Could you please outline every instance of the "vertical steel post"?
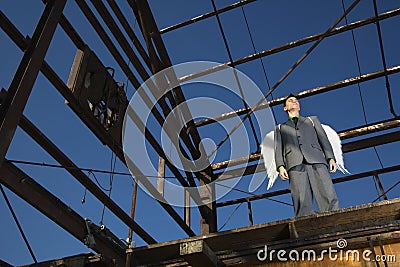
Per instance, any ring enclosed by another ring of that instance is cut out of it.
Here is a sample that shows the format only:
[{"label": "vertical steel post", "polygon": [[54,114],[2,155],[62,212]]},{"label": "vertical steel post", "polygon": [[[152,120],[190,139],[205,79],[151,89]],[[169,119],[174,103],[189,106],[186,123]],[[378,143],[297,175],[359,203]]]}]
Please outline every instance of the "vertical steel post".
[{"label": "vertical steel post", "polygon": [[164,196],[164,192],[165,178],[165,160],[161,157],[159,157],[158,170],[158,175],[157,186],[159,193],[163,196]]},{"label": "vertical steel post", "polygon": [[248,210],[249,222],[251,226],[253,226],[253,222],[252,209],[252,205],[250,200],[247,200]]},{"label": "vertical steel post", "polygon": [[186,189],[184,189],[184,198],[185,196],[184,203],[184,219],[186,224],[190,227],[190,192]]},{"label": "vertical steel post", "polygon": [[387,196],[382,184],[378,174],[376,174],[375,176],[374,174],[374,179],[375,179],[381,192],[381,196],[383,196],[384,200],[388,200]]}]

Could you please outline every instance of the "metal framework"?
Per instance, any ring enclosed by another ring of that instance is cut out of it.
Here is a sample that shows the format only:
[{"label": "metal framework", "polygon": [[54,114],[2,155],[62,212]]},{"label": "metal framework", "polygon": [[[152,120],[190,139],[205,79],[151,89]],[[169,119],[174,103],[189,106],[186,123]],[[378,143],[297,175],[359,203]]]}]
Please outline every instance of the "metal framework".
[{"label": "metal framework", "polygon": [[[157,244],[157,238],[148,233],[135,219],[135,208],[137,204],[137,177],[146,177],[145,173],[132,162],[128,162],[135,177],[130,214],[127,213],[94,182],[53,142],[23,114],[25,107],[38,76],[40,72],[62,96],[71,109],[90,131],[126,165],[122,144],[121,121],[115,120],[114,124],[103,122],[109,119],[107,111],[127,113],[135,124],[144,129],[142,133],[158,157],[158,186],[146,180],[142,182],[146,189],[186,235],[190,237],[218,232],[217,208],[247,202],[249,225],[254,225],[252,201],[289,194],[287,189],[220,202],[215,201],[215,186],[212,182],[236,178],[240,175],[246,177],[265,170],[259,150],[245,157],[212,163],[207,160],[200,163],[208,167],[200,171],[180,171],[169,159],[166,153],[132,108],[127,103],[126,96],[96,53],[89,46],[63,13],[66,0],[44,0],[45,7],[32,36],[26,38],[0,9],[0,28],[24,54],[8,89],[0,92],[0,183],[37,209],[80,241],[118,266],[133,266],[132,255],[126,252],[129,246],[117,238],[110,230],[85,219],[26,173],[5,158],[18,126],[98,200],[130,229],[129,238],[135,233],[148,244]],[[230,60],[220,66],[182,77],[171,73],[148,83],[151,95],[142,94],[144,105],[151,107],[151,98],[170,83],[184,82],[231,66],[235,67],[314,42],[310,48],[266,94],[265,99],[276,89],[322,40],[373,24],[377,24],[383,65],[383,69],[310,89],[303,89],[297,96],[302,99],[340,89],[347,89],[354,85],[385,77],[392,118],[357,126],[338,133],[343,142],[343,152],[346,153],[400,141],[400,118],[396,115],[392,102],[388,77],[400,73],[400,65],[386,67],[379,22],[400,16],[400,8],[377,14],[375,0],[375,16],[339,27],[335,27],[359,1],[355,1],[326,32],[320,33],[237,59],[233,59],[218,15],[252,4],[256,0],[244,0],[217,10],[213,0],[213,11],[175,25],[159,30],[147,0],[126,0],[138,24],[140,30],[134,30],[128,21],[127,14],[116,0],[96,1],[75,0],[77,5],[112,57],[118,67],[136,90],[154,74],[173,65],[163,40],[162,35],[207,19],[217,18]],[[206,152],[199,131],[201,127],[232,118],[240,115],[243,123],[256,111],[281,105],[285,96],[267,101],[263,99],[255,106],[248,106],[211,118],[194,121],[180,85],[160,99],[158,108],[152,108],[151,113],[157,123],[162,126],[167,116],[171,116],[175,125],[182,126],[183,130],[177,133],[173,128],[166,129],[169,136],[179,135],[178,142],[173,145],[183,153],[184,158],[194,160]],[[66,84],[45,59],[48,50],[58,25],[78,50],[72,69],[77,71]],[[122,100],[116,110],[112,110],[109,98],[104,102],[87,105],[87,101],[95,97],[90,93],[86,93],[81,85],[87,77],[78,71],[89,66],[92,59],[97,58],[96,67],[105,73],[101,81],[108,79],[114,87],[107,87],[108,93],[116,93]],[[180,185],[187,187],[204,185],[201,190],[184,191],[185,203],[196,202],[200,222],[200,230],[191,227],[190,208],[185,208],[183,216],[164,198],[164,181],[170,172]],[[378,175],[400,171],[400,164],[392,166],[354,174],[334,179],[335,184],[368,177],[374,177],[384,198],[389,199]],[[94,112],[96,105],[106,105],[103,121]],[[201,259],[208,263],[211,258]],[[88,59],[87,66],[81,63]],[[197,261],[189,256],[188,261]],[[228,165],[233,168],[225,170]],[[82,100],[81,95],[87,96]]]}]

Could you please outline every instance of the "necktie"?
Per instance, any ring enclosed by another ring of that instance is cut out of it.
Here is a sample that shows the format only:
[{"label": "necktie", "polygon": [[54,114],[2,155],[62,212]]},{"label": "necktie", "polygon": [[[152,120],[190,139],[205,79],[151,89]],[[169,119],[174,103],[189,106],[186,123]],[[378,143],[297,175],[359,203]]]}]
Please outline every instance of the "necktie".
[{"label": "necktie", "polygon": [[296,126],[297,126],[298,118],[299,117],[293,117],[292,119],[295,125]]}]

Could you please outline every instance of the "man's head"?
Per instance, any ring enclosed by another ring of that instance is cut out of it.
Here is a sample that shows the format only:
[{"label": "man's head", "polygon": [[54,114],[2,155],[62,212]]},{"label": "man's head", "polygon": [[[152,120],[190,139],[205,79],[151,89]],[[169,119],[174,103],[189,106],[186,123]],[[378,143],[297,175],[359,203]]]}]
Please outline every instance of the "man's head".
[{"label": "man's head", "polygon": [[291,94],[287,96],[284,101],[284,110],[292,115],[298,115],[298,114],[300,110],[300,105],[296,96],[292,94]]}]

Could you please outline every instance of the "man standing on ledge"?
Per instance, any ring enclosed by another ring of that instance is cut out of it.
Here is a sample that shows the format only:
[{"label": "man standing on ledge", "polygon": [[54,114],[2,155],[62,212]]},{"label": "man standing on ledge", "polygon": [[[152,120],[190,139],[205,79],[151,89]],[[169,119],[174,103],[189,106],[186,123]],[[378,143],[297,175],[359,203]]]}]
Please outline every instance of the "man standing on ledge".
[{"label": "man standing on ledge", "polygon": [[336,172],[337,167],[332,147],[324,130],[319,120],[316,116],[306,117],[299,116],[300,105],[295,95],[290,94],[284,101],[284,109],[288,114],[289,120],[285,123],[276,127],[275,132],[275,160],[278,172],[282,180],[289,180],[294,209],[295,217],[314,214],[313,198],[314,196],[318,207],[320,212],[338,209],[339,205],[337,197],[328,170],[333,173]]}]

